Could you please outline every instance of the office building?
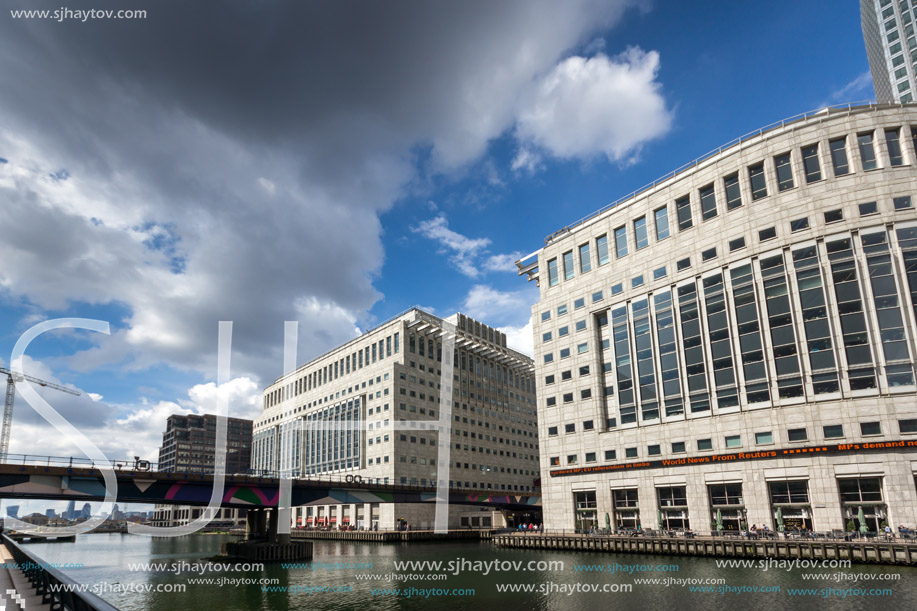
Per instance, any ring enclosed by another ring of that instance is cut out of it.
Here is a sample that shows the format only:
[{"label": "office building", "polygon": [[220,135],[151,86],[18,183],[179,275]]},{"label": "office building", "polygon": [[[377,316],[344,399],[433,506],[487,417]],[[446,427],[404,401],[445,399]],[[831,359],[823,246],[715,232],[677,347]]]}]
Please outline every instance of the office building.
[{"label": "office building", "polygon": [[613,529],[690,528],[696,532],[768,525],[828,531],[860,526],[860,512],[868,530],[917,524],[917,389],[914,370],[917,292],[917,105],[886,104],[822,111],[765,129],[706,156],[635,194],[549,236],[544,247],[518,263],[521,273],[538,282],[541,300],[533,307],[544,516],[546,529],[605,528],[606,513]]},{"label": "office building", "polygon": [[917,94],[917,79],[917,34],[915,34],[915,19],[917,19],[917,0],[860,0],[862,28],[876,99],[881,102],[912,102]]},{"label": "office building", "polygon": [[[534,496],[538,474],[538,444],[532,359],[507,347],[505,334],[459,313],[444,320],[414,308],[278,379],[264,393],[264,413],[254,423],[253,468],[300,478],[326,479],[353,476],[372,483],[426,486],[436,483],[441,438],[451,429],[449,486],[477,495]],[[393,529],[408,523],[413,528],[433,528],[434,505],[409,504],[337,503],[330,500],[294,510],[294,525]],[[454,325],[452,420],[444,420],[440,401],[444,335]],[[450,508],[450,528],[476,523],[483,527],[503,523],[504,515],[493,511],[482,518],[479,507],[457,506]]]},{"label": "office building", "polygon": [[[173,415],[168,418],[159,455],[158,471],[169,472],[212,473],[214,469],[214,458],[216,442],[217,416],[210,414],[198,415]],[[227,418],[227,437],[226,474],[244,474],[249,472],[252,442],[252,420]],[[155,505],[152,526],[176,526],[185,524],[196,519],[202,515],[204,508],[169,505]],[[211,527],[231,527],[240,524],[244,517],[244,510],[221,508],[211,523]]]}]

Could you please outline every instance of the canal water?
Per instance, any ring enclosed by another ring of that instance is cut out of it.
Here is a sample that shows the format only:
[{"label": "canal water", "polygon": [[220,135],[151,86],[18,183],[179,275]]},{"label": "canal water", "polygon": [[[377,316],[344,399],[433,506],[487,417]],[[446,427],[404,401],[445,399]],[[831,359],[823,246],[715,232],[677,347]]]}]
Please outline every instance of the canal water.
[{"label": "canal water", "polygon": [[[717,559],[702,558],[499,549],[488,543],[433,543],[387,544],[315,541],[311,568],[284,568],[277,564],[265,566],[264,570],[196,572],[190,567],[219,552],[221,543],[232,538],[218,535],[195,535],[177,538],[155,538],[118,534],[79,535],[76,542],[25,544],[46,563],[82,563],[83,567],[63,571],[82,584],[91,585],[105,600],[126,611],[191,609],[320,611],[360,609],[429,610],[488,609],[554,611],[590,611],[596,609],[677,609],[681,611],[711,611],[717,609],[765,609],[772,611],[799,609],[917,609],[917,568],[860,564],[847,568],[760,567],[748,568],[717,567]],[[455,563],[438,571],[429,567],[396,568],[396,561]],[[147,563],[167,564],[170,570],[145,570],[130,566]],[[137,592],[138,587],[166,590],[184,585],[185,591]],[[499,592],[500,585],[535,591]],[[615,571],[597,571],[598,565],[615,566]],[[671,580],[694,580],[690,585],[679,585]],[[473,590],[473,594],[451,594],[456,590]],[[263,579],[278,580],[273,584],[253,583]],[[336,591],[308,591],[322,586]],[[659,579],[658,583],[639,583],[647,579]],[[588,587],[612,591],[589,592]],[[699,587],[710,587],[711,591],[695,591]],[[431,590],[449,591],[448,596]],[[209,583],[191,581],[212,579]]]}]

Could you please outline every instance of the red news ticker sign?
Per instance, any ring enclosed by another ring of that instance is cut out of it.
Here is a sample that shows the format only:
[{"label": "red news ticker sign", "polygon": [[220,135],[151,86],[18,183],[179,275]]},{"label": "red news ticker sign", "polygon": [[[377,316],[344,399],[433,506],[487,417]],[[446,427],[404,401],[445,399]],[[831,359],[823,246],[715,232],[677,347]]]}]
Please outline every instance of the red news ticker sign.
[{"label": "red news ticker sign", "polygon": [[550,471],[550,477],[558,477],[588,474],[665,468],[706,464],[724,464],[738,462],[800,457],[804,455],[819,454],[845,454],[894,449],[910,449],[917,450],[917,439],[882,442],[858,443],[813,446],[787,449],[767,450],[726,454],[716,454],[701,456],[690,456],[682,458],[642,461],[618,464],[570,468]]}]

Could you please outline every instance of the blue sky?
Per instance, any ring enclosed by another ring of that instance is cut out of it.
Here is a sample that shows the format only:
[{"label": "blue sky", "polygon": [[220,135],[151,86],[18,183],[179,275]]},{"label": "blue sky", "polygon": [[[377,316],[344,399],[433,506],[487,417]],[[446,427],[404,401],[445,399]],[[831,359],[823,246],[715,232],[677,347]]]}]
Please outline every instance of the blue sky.
[{"label": "blue sky", "polygon": [[[169,413],[213,411],[218,392],[228,394],[232,416],[255,417],[261,389],[281,373],[283,321],[299,320],[301,363],[415,304],[445,316],[459,310],[505,330],[516,347],[530,351],[529,307],[537,298],[535,287],[516,275],[511,261],[540,247],[545,236],[736,137],[803,111],[873,98],[856,1],[836,2],[616,2],[396,3],[354,11],[318,3],[284,4],[281,11],[233,4],[216,24],[206,12],[171,1],[154,4],[146,21],[68,23],[0,17],[0,74],[18,85],[0,93],[0,364],[7,365],[16,339],[34,323],[59,316],[109,320],[111,336],[82,332],[58,333],[36,340],[28,351],[27,372],[80,388],[80,399],[48,392],[46,398],[111,457],[154,456]],[[68,455],[76,451],[19,399],[11,452]],[[233,380],[221,390],[214,385],[217,321],[234,320]]]}]

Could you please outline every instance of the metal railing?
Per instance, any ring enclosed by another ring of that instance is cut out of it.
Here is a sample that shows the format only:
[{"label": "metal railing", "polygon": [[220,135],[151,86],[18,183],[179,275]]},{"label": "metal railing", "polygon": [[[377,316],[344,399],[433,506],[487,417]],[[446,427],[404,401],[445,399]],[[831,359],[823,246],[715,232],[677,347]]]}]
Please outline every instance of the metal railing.
[{"label": "metal railing", "polygon": [[887,541],[917,544],[917,531],[905,531],[889,533],[871,531],[864,533],[858,531],[850,532],[836,530],[819,532],[799,531],[790,531],[780,532],[771,530],[745,531],[725,530],[700,533],[687,529],[608,529],[604,528],[588,529],[549,529],[519,530],[518,528],[506,534],[560,536],[606,537],[686,538],[727,539],[744,540],[761,540],[831,541],[838,542],[842,541],[857,542],[867,541],[880,542]]},{"label": "metal railing", "polygon": [[[50,567],[40,558],[27,551],[6,535],[2,535],[3,542],[17,564],[28,580],[42,598],[42,604],[49,604],[53,611],[63,610],[72,611],[118,611],[117,608],[91,592],[79,591],[81,584],[58,570]],[[20,592],[24,597],[28,594],[24,592]]]},{"label": "metal railing", "polygon": [[[835,116],[844,111],[849,112],[863,112],[882,107],[900,107],[914,104],[904,104],[893,102],[877,102],[873,99],[851,103],[834,105],[798,114],[770,124],[732,140],[668,173],[646,185],[614,201],[570,224],[556,231],[545,238],[545,245],[550,244],[555,238],[567,233],[595,217],[630,200],[634,199],[663,183],[683,173],[720,154],[727,149],[763,135],[768,132],[821,115],[826,117]],[[520,259],[517,265],[524,260]]]}]

